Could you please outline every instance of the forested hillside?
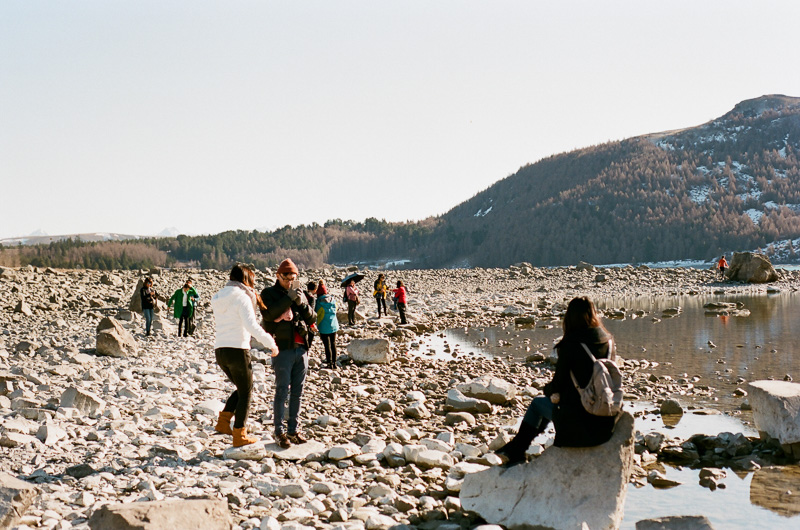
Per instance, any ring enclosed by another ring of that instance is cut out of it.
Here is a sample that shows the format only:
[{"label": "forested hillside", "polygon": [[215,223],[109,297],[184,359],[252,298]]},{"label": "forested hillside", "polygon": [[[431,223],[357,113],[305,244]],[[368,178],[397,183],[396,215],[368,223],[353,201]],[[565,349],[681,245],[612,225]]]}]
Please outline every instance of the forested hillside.
[{"label": "forested hillside", "polygon": [[791,241],[800,237],[800,99],[773,95],[741,103],[725,116],[699,127],[616,142],[555,156],[525,167],[445,214],[424,247],[415,256],[426,266],[470,265],[475,266],[504,265],[525,260],[537,265],[562,265],[584,260],[595,263],[617,263],[679,259],[708,259],[731,250],[754,249],[775,250],[773,242],[790,246],[787,255],[795,254]]},{"label": "forested hillside", "polygon": [[273,265],[288,255],[304,266],[409,258],[412,267],[503,266],[524,260],[540,266],[573,264],[581,260],[600,264],[685,259],[710,259],[726,251],[759,249],[785,260],[795,260],[800,237],[800,98],[766,96],[740,103],[728,114],[701,126],[614,142],[549,157],[524,167],[441,216],[413,223],[389,223],[372,218],[362,222],[334,220],[324,224],[282,228],[273,232],[237,231],[208,236],[166,238],[128,242],[86,243],[70,241],[35,247],[16,247],[0,251],[0,264],[112,268],[160,265],[184,265],[225,268],[235,261],[251,262],[260,267]]}]

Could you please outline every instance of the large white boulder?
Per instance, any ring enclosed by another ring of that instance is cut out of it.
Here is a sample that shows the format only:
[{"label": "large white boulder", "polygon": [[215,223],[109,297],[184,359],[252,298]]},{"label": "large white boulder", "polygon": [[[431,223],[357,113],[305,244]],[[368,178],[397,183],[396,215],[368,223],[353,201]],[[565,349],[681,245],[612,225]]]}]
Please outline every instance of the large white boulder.
[{"label": "large white boulder", "polygon": [[749,400],[752,407],[755,425],[759,432],[764,433],[779,440],[783,444],[792,444],[800,442],[800,384],[792,382],[761,380],[749,383]]},{"label": "large white boulder", "polygon": [[386,364],[390,362],[391,358],[391,351],[390,342],[386,339],[355,339],[348,345],[347,350],[354,362],[361,363]]},{"label": "large white boulder", "polygon": [[465,477],[460,493],[462,508],[478,514],[489,523],[501,525],[509,529],[541,527],[563,529],[581,529],[584,524],[593,530],[618,528],[622,519],[626,489],[633,469],[634,421],[630,413],[623,413],[610,440],[599,446],[587,448],[563,448],[552,446],[530,463],[517,465],[510,468],[495,467]]},{"label": "large white boulder", "polygon": [[487,374],[479,377],[470,382],[457,385],[456,388],[466,396],[487,401],[496,404],[504,404],[510,401],[516,396],[517,390],[515,385],[504,380]]},{"label": "large white boulder", "polygon": [[780,278],[766,255],[749,252],[734,252],[729,269],[726,272],[726,277],[734,280],[751,283],[764,283],[777,281]]}]

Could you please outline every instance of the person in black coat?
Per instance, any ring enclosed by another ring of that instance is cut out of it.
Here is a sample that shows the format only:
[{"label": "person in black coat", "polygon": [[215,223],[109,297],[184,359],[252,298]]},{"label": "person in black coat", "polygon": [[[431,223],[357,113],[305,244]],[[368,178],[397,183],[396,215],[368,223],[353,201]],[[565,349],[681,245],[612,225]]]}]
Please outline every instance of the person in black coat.
[{"label": "person in black coat", "polygon": [[[312,335],[316,330],[316,317],[297,281],[298,269],[291,259],[286,259],[280,265],[277,271],[275,284],[264,289],[261,293],[261,298],[266,308],[261,310],[263,321],[263,328],[275,338],[279,352],[277,356],[272,357],[272,365],[275,372],[275,393],[273,405],[275,438],[280,447],[287,448],[293,444],[302,444],[307,440],[298,429],[302,394],[308,367],[308,352]],[[289,399],[288,418],[284,427],[284,419],[287,395]]]},{"label": "person in black coat", "polygon": [[591,300],[586,297],[576,297],[570,301],[563,322],[563,337],[555,346],[558,358],[553,379],[543,388],[544,396],[535,397],[527,410],[516,436],[495,453],[508,459],[507,466],[525,461],[525,454],[534,438],[545,430],[552,419],[556,432],[554,445],[562,447],[584,447],[602,444],[611,438],[616,417],[595,416],[586,411],[570,374],[574,374],[577,383],[582,388],[589,384],[594,365],[581,344],[585,344],[596,358],[615,358],[615,348],[612,336],[603,326]]}]

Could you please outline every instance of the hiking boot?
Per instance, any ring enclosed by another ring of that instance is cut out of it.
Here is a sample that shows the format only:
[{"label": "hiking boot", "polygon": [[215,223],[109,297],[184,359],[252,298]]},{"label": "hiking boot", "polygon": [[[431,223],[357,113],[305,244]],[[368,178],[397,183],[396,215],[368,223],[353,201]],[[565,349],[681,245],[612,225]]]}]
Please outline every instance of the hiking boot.
[{"label": "hiking boot", "polygon": [[250,436],[248,436],[246,427],[242,427],[241,429],[237,428],[232,428],[233,440],[233,447],[239,447],[247,445],[252,444],[258,441],[258,438]]},{"label": "hiking boot", "polygon": [[292,444],[289,438],[285,433],[281,433],[276,435],[276,442],[278,446],[285,449],[289,448]]},{"label": "hiking boot", "polygon": [[215,431],[222,434],[232,435],[233,433],[231,426],[231,421],[234,415],[234,412],[227,412],[223,411],[219,413],[218,421],[215,427]]},{"label": "hiking boot", "polygon": [[294,444],[302,444],[308,441],[301,433],[297,433],[293,434],[289,434],[288,437],[289,441]]}]

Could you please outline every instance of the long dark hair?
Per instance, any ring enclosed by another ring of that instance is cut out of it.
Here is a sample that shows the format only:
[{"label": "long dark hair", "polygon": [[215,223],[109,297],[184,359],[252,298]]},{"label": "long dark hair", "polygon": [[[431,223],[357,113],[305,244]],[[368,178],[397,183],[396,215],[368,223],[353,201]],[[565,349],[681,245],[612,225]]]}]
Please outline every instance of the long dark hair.
[{"label": "long dark hair", "polygon": [[575,297],[569,303],[562,322],[563,332],[563,337],[559,344],[577,334],[590,328],[598,328],[607,333],[607,331],[601,322],[594,305],[590,299],[585,297]]},{"label": "long dark hair", "polygon": [[[239,282],[255,290],[255,272],[251,266],[242,264],[237,264],[233,266],[229,276],[230,280]],[[265,311],[267,308],[263,302],[259,294],[256,291],[255,295],[257,307]]]}]

